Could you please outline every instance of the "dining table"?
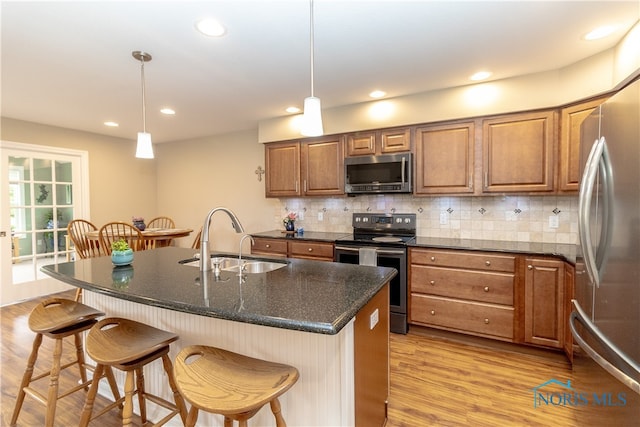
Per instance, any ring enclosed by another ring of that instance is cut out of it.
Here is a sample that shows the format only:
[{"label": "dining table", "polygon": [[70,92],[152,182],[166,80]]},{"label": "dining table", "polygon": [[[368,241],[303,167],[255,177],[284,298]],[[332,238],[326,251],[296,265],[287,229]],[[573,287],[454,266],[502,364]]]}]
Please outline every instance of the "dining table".
[{"label": "dining table", "polygon": [[[173,239],[188,236],[193,232],[193,229],[187,228],[147,228],[141,231],[141,234],[146,243],[145,248],[147,249],[170,246]],[[86,232],[85,234],[88,239],[99,241],[100,239],[98,230]]]}]

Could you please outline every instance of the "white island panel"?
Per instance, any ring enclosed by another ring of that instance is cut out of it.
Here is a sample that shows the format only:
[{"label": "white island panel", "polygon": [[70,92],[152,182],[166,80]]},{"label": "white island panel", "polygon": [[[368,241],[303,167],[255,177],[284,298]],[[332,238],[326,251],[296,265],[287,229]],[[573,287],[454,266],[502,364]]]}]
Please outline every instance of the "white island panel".
[{"label": "white island panel", "polygon": [[[280,398],[283,414],[289,426],[351,426],[355,425],[354,404],[354,329],[352,319],[336,336],[276,328],[226,320],[174,311],[111,297],[84,290],[84,303],[103,311],[110,317],[123,317],[142,322],[178,334],[180,339],[172,344],[170,355],[173,360],[181,348],[194,344],[215,346],[249,356],[295,366],[300,371],[300,377],[296,384]],[[144,369],[147,390],[171,401],[172,397],[161,363],[153,363]],[[250,425],[261,426],[275,426],[275,421],[267,404],[255,417],[250,420]],[[197,426],[223,426],[223,417],[200,412]],[[150,405],[149,418],[153,420],[161,418],[162,409]],[[121,387],[124,382],[124,375],[116,371],[117,380]],[[179,418],[174,418],[168,425],[183,426]],[[105,396],[110,397],[105,381],[100,390]]]}]

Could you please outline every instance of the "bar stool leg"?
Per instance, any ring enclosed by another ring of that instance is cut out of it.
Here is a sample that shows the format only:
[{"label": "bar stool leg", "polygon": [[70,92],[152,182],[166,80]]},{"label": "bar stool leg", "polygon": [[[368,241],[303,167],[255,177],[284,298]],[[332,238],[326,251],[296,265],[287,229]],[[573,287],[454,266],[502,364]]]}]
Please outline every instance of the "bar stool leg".
[{"label": "bar stool leg", "polygon": [[15,425],[25,398],[25,393],[24,388],[28,386],[33,375],[34,367],[38,354],[39,348],[42,342],[43,336],[42,334],[36,334],[33,344],[31,353],[29,357],[26,369],[23,376],[13,413],[10,424],[11,426]]},{"label": "bar stool leg", "polygon": [[[134,387],[134,376],[135,374],[133,370],[126,371],[125,385],[124,387],[125,399],[123,413],[122,412],[123,426],[128,427],[132,426],[133,418],[133,395],[135,390]],[[142,414],[144,405],[141,405],[141,417],[142,425],[144,425],[147,419],[142,418]]]},{"label": "bar stool leg", "polygon": [[[94,371],[94,380],[93,380],[85,401],[85,403],[79,424],[80,427],[86,427],[89,423],[93,409],[93,407],[98,388],[99,381],[98,380],[102,375],[105,367],[98,363]],[[112,378],[114,373],[111,373]]]},{"label": "bar stool leg", "polygon": [[[85,363],[83,347],[82,338],[79,333],[74,334],[76,353],[76,358],[79,368],[80,377],[83,384],[87,382],[87,377]],[[88,386],[84,388],[86,392],[88,390]]]},{"label": "bar stool leg", "polygon": [[[168,381],[174,397],[174,401],[180,412],[180,416],[184,424],[186,424],[187,418],[187,413],[186,404],[184,400],[177,387],[174,376],[173,371],[173,366],[170,357],[166,354],[162,356],[163,367],[167,375]],[[197,412],[196,414],[196,418],[194,418],[194,425],[197,418]]]},{"label": "bar stool leg", "polygon": [[286,427],[286,423],[282,415],[281,410],[281,406],[277,397],[270,401],[270,406],[273,414],[276,420],[276,427]]},{"label": "bar stool leg", "polygon": [[45,420],[46,427],[53,427],[57,402],[59,383],[59,379],[61,368],[61,361],[63,342],[61,337],[55,340],[53,356],[53,363],[50,374],[50,381],[48,389],[47,406],[47,410]]},{"label": "bar stool leg", "polygon": [[189,411],[187,418],[184,424],[185,426],[186,427],[193,427],[196,425],[197,417],[198,419],[199,410],[196,406],[192,406],[190,410]]}]

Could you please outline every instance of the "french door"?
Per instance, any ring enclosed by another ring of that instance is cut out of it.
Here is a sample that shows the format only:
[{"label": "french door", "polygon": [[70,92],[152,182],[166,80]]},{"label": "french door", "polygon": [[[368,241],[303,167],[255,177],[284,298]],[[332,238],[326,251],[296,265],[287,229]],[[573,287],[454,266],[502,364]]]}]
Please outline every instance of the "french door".
[{"label": "french door", "polygon": [[0,241],[3,247],[0,251],[1,281],[0,304],[4,305],[24,299],[68,289],[68,286],[43,274],[40,266],[73,260],[75,255],[67,237],[67,224],[72,218],[89,218],[88,187],[88,152],[4,141],[0,141],[0,161],[1,167],[0,190]]}]

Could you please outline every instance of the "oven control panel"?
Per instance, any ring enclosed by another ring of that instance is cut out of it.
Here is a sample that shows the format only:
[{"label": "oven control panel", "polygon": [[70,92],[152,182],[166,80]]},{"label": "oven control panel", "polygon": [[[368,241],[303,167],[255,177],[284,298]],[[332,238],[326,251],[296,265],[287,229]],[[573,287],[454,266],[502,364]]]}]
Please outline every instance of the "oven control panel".
[{"label": "oven control panel", "polygon": [[367,213],[353,213],[352,223],[353,229],[378,229],[409,230],[416,230],[416,214],[395,214]]}]

